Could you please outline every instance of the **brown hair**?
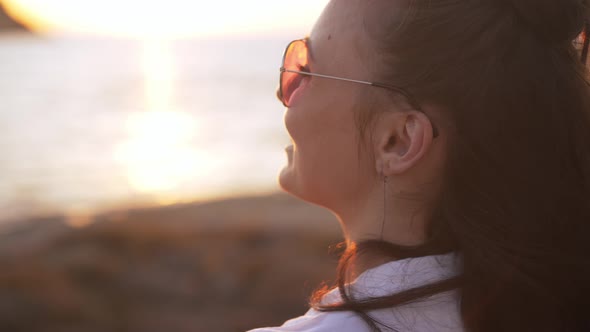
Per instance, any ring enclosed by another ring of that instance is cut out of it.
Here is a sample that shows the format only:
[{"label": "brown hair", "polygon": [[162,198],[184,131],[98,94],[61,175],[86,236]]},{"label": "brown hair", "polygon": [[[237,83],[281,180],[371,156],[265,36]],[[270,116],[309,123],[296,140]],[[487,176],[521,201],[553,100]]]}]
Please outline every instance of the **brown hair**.
[{"label": "brown hair", "polygon": [[[408,248],[377,241],[362,243],[346,252],[341,259],[338,284],[344,303],[324,306],[318,301],[326,290],[316,292],[311,305],[319,311],[355,311],[376,331],[381,330],[368,314],[369,310],[392,307],[454,288],[459,290],[463,323],[468,332],[559,331],[590,331],[590,213],[590,90],[586,71],[572,42],[582,31],[588,11],[582,0],[437,0],[406,0],[402,10],[391,10],[385,26],[370,31],[376,50],[383,62],[374,79],[406,88],[421,102],[438,106],[452,125],[446,128],[450,138],[443,190],[427,229],[428,239],[422,247]],[[364,251],[376,251],[398,258],[456,251],[461,255],[461,276],[378,299],[358,300],[350,297],[344,284],[346,272],[355,256]],[[363,129],[377,114],[373,112],[360,114]]]}]

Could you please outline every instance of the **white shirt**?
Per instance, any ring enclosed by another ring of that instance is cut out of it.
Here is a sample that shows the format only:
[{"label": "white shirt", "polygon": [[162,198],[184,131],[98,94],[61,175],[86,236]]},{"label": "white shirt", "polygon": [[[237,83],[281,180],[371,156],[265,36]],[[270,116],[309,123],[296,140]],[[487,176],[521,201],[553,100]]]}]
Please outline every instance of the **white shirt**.
[{"label": "white shirt", "polygon": [[[412,258],[389,262],[364,272],[354,281],[348,285],[349,292],[357,299],[373,296],[384,296],[451,277],[457,275],[459,259],[455,253],[450,254]],[[384,323],[400,332],[463,332],[457,291],[453,290],[428,297],[418,301],[393,308],[375,310],[368,313],[372,318]],[[356,314],[350,311],[336,312],[320,312],[310,308],[303,316],[286,321],[282,326],[255,329],[248,332],[330,332],[334,331],[345,332],[370,332],[369,326]],[[338,289],[333,289],[322,298],[321,304],[336,303],[342,301]],[[389,330],[377,324],[384,332]]]}]

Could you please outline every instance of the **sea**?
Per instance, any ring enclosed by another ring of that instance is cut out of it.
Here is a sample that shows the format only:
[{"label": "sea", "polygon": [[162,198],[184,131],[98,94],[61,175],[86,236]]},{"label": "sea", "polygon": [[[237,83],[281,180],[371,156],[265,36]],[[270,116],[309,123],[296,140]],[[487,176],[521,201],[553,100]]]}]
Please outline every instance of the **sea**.
[{"label": "sea", "polygon": [[287,161],[284,150],[290,141],[283,122],[285,109],[275,97],[282,53],[290,38],[286,36],[172,40],[156,39],[133,40],[90,37],[12,35],[0,36],[0,220],[11,220],[49,213],[80,215],[132,206],[163,205],[194,201],[210,200],[278,191],[277,176]]}]

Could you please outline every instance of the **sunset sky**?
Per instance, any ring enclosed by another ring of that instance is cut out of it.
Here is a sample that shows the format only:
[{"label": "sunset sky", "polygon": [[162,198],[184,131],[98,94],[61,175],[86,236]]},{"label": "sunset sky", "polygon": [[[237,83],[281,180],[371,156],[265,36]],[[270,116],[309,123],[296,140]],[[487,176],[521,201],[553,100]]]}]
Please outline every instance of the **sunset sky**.
[{"label": "sunset sky", "polygon": [[285,32],[301,32],[309,29],[328,0],[300,0],[296,1],[262,0],[230,0],[222,1],[200,0],[169,0],[165,1],[143,0],[2,0],[11,14],[38,30],[53,33],[67,33],[105,35],[128,37],[184,37],[233,36],[259,34],[269,34]]}]

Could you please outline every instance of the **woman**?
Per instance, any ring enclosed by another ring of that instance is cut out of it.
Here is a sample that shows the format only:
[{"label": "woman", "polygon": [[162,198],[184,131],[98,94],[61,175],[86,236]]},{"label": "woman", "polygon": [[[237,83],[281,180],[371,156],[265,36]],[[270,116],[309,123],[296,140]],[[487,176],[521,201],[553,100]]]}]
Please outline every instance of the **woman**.
[{"label": "woman", "polygon": [[312,307],[304,316],[290,320],[281,327],[257,329],[252,331],[494,331],[590,331],[590,94],[585,68],[572,42],[584,27],[587,8],[583,1],[569,0],[437,0],[331,0],[308,39],[292,42],[286,51],[278,98],[288,107],[284,121],[294,144],[288,149],[289,163],[279,175],[282,189],[304,200],[331,210],[340,220],[348,249],[341,258],[337,288],[317,291],[311,302]]}]

